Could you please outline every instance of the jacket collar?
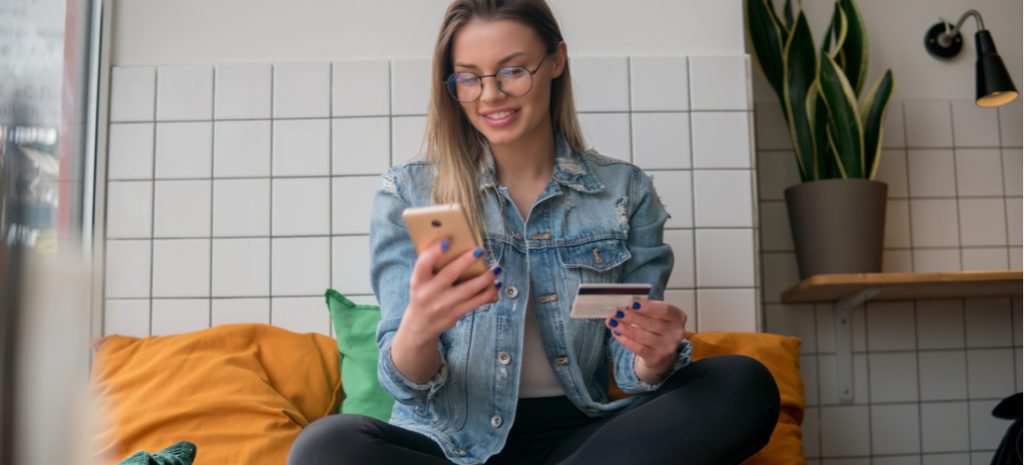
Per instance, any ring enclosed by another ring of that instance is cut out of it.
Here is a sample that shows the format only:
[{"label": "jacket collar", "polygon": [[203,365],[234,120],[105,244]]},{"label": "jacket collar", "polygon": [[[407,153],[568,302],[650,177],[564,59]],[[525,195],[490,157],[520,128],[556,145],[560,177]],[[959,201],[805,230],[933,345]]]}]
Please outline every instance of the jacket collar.
[{"label": "jacket collar", "polygon": [[[582,192],[593,193],[602,191],[604,187],[592,173],[584,158],[584,154],[570,149],[561,134],[556,131],[555,135],[556,153],[556,164],[553,170],[552,177],[559,185]],[[480,189],[495,187],[497,183],[496,171],[493,154],[488,143],[484,143],[480,167],[479,185]]]}]

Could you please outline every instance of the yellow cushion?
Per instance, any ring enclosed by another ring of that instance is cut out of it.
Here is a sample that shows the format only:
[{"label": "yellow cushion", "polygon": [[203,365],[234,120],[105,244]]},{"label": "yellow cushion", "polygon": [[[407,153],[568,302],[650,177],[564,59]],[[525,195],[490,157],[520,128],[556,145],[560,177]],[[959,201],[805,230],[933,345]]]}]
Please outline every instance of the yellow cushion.
[{"label": "yellow cushion", "polygon": [[197,447],[195,464],[256,463],[285,463],[290,445],[301,429],[312,421],[337,411],[341,393],[338,355],[335,340],[319,334],[300,334],[267,325],[245,324],[220,326],[185,334],[143,338],[109,336],[93,343],[97,350],[91,377],[101,406],[110,416],[112,427],[99,433],[96,444],[103,463],[114,463],[139,450],[156,451],[179,441],[192,441]]},{"label": "yellow cushion", "polygon": [[[693,346],[692,359],[697,360],[717,355],[730,354],[746,355],[759,361],[766,366],[773,376],[779,389],[781,409],[778,422],[766,446],[740,465],[807,465],[803,456],[801,424],[804,415],[805,403],[802,379],[799,372],[799,359],[798,348],[801,342],[799,338],[766,333],[734,332],[706,332],[702,333],[686,333]],[[608,397],[613,399],[627,396],[613,384]]]}]

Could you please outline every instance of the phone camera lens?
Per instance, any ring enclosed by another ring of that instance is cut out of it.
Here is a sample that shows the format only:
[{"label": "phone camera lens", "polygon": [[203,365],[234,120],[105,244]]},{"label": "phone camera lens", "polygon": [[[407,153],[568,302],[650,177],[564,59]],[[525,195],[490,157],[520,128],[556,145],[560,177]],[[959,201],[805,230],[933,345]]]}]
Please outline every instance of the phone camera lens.
[{"label": "phone camera lens", "polygon": [[431,221],[431,226],[437,228],[438,228],[441,226],[441,222],[440,221],[435,219]]}]

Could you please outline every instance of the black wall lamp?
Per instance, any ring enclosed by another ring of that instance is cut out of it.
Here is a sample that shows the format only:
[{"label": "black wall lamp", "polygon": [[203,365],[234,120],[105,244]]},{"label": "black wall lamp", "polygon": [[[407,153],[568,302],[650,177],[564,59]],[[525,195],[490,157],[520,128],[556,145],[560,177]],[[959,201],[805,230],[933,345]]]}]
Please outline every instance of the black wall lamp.
[{"label": "black wall lamp", "polygon": [[943,20],[929,29],[924,40],[926,50],[933,56],[940,59],[948,59],[958,54],[962,47],[963,41],[960,30],[965,20],[970,16],[975,17],[978,27],[975,37],[977,54],[976,71],[976,102],[979,107],[997,107],[1011,102],[1018,97],[1018,93],[1002,60],[998,54],[990,33],[985,28],[980,14],[972,9],[964,13],[955,26]]}]

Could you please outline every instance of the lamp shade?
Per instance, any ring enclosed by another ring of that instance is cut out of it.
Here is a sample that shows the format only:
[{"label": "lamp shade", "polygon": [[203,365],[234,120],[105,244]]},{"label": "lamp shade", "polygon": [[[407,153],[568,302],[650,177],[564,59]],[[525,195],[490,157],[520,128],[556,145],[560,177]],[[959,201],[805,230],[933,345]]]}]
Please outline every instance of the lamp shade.
[{"label": "lamp shade", "polygon": [[990,33],[986,30],[982,29],[975,34],[975,39],[977,52],[976,73],[976,104],[983,107],[994,107],[1006,104],[1016,99],[1018,93],[1001,58],[998,54]]}]

